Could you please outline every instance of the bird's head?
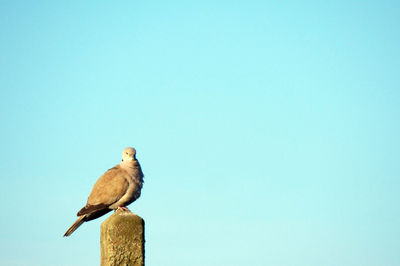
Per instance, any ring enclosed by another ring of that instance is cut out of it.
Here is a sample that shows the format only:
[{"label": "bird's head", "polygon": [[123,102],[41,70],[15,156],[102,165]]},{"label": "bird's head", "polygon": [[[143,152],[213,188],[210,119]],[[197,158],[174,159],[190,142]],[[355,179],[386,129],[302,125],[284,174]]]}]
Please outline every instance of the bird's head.
[{"label": "bird's head", "polygon": [[125,148],[122,153],[122,161],[127,162],[133,161],[136,160],[136,150],[134,148],[130,147],[126,148]]}]

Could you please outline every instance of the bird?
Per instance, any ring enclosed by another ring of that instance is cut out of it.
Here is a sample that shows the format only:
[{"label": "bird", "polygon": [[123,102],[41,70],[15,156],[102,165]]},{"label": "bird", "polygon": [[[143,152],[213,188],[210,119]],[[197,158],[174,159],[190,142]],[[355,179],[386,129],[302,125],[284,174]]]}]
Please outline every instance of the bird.
[{"label": "bird", "polygon": [[70,236],[75,230],[85,222],[98,218],[113,210],[120,209],[124,211],[129,210],[125,207],[140,197],[143,184],[143,178],[144,176],[139,162],[136,158],[136,150],[131,147],[126,147],[122,153],[122,160],[119,164],[105,172],[97,181],[94,185],[86,204],[77,214],[78,218],[66,232],[65,231],[64,237]]}]

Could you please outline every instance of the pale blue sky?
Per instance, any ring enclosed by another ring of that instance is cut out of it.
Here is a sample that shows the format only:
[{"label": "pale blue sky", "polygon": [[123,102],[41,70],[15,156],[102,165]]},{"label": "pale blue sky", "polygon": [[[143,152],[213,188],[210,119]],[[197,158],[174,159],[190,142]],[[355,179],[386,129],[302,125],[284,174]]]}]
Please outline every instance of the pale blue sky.
[{"label": "pale blue sky", "polygon": [[400,266],[400,165],[399,161],[400,141],[400,3],[396,1],[115,1],[0,1],[0,116],[1,128],[0,179],[2,211],[0,222],[0,265],[75,266],[100,265],[99,227],[106,217],[84,224],[69,239],[61,236],[75,219],[76,212],[84,205],[93,184],[102,173],[119,162],[122,149],[127,146],[135,146],[145,175],[142,197],[129,208],[146,220],[146,266],[243,266]]}]

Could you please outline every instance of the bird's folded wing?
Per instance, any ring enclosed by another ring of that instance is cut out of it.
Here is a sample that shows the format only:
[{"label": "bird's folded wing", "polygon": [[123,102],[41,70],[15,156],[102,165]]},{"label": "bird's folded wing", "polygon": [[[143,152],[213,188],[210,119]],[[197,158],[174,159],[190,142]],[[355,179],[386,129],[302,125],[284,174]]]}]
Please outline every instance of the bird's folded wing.
[{"label": "bird's folded wing", "polygon": [[129,185],[125,177],[126,175],[126,171],[117,166],[104,173],[95,184],[91,192],[87,202],[86,206],[78,212],[78,216],[99,211],[104,209],[116,202],[125,194],[127,190]]}]

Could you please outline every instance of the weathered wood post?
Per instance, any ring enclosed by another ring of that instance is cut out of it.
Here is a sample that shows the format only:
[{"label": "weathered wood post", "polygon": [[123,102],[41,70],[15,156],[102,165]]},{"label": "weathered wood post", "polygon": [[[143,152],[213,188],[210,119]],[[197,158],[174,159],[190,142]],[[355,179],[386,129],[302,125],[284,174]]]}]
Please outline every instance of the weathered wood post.
[{"label": "weathered wood post", "polygon": [[119,209],[101,224],[101,266],[114,266],[118,265],[129,266],[144,266],[144,220],[138,216],[129,211],[124,211]]}]

